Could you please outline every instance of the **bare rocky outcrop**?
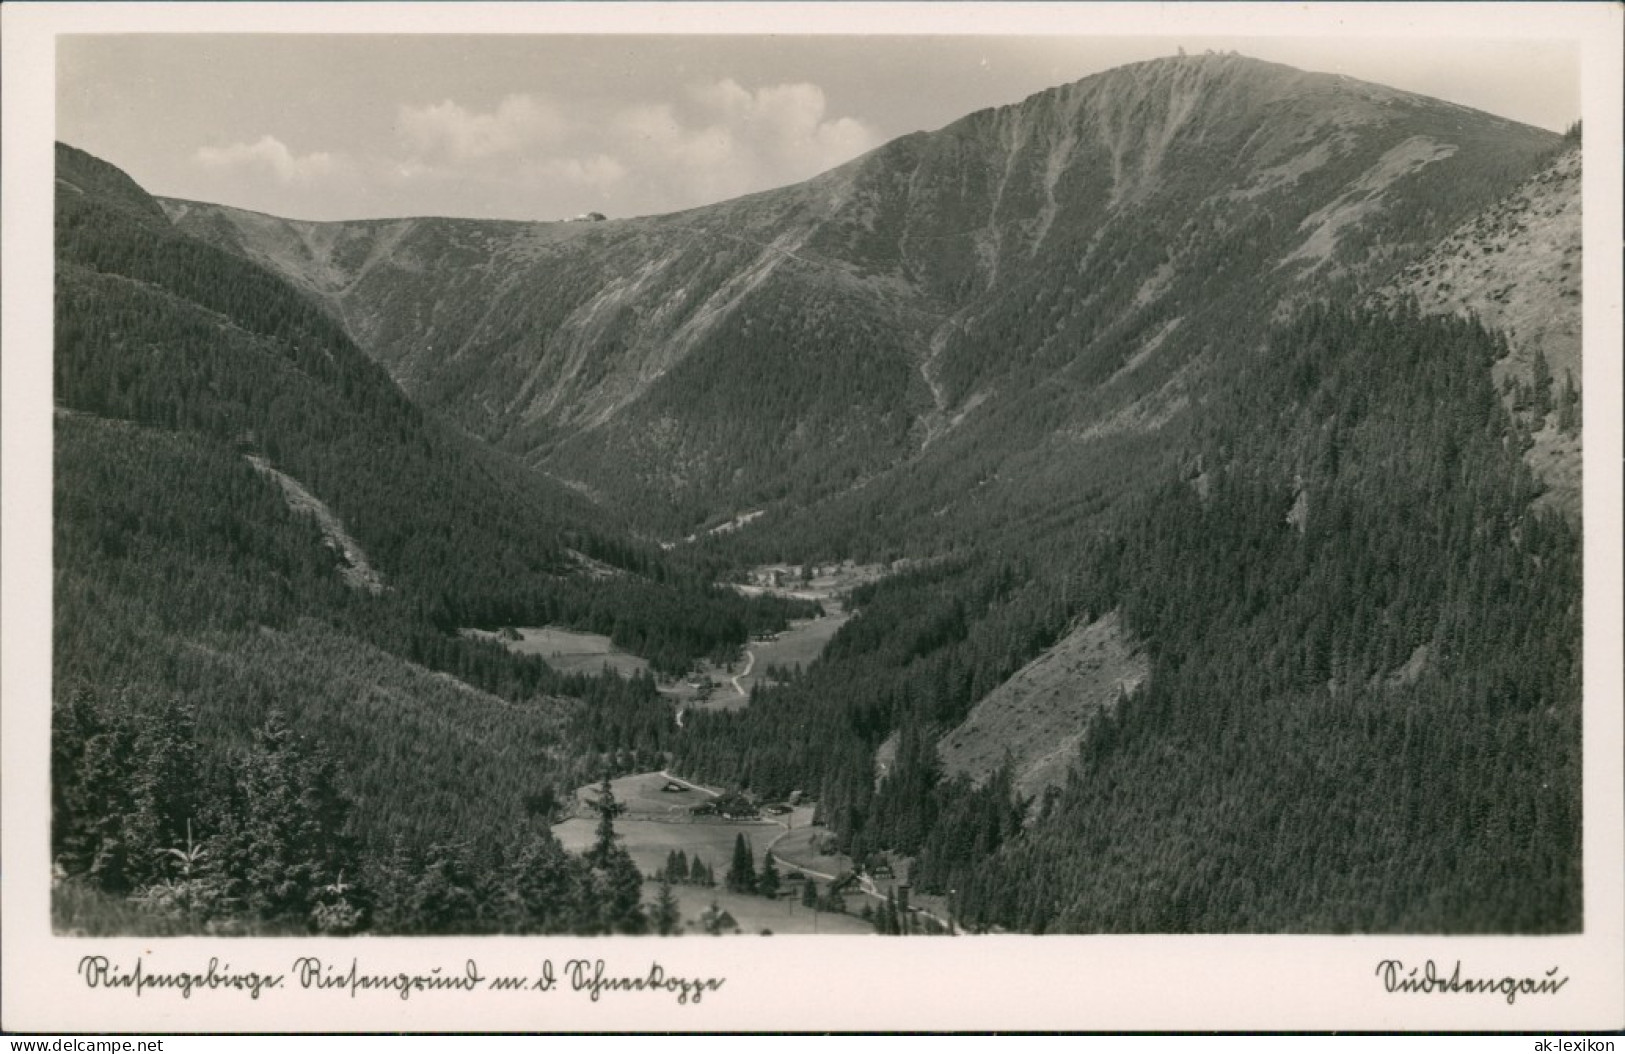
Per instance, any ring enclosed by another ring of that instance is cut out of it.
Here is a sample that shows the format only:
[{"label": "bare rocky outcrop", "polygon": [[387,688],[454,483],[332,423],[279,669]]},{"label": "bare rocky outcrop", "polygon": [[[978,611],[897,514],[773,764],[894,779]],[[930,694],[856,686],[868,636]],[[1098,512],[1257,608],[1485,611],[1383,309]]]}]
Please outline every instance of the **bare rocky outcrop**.
[{"label": "bare rocky outcrop", "polygon": [[386,588],[382,574],[372,566],[360,545],[346,529],[337,515],[320,499],[297,480],[270,465],[263,457],[247,454],[247,459],[255,469],[275,482],[281,490],[290,509],[312,517],[317,524],[327,545],[341,556],[343,564],[339,572],[344,582],[353,588],[378,595]]},{"label": "bare rocky outcrop", "polygon": [[1523,404],[1523,390],[1534,382],[1540,360],[1558,393],[1571,378],[1576,391],[1582,386],[1581,291],[1582,267],[1581,152],[1577,144],[1558,155],[1510,195],[1470,218],[1376,295],[1387,304],[1411,298],[1423,313],[1471,316],[1505,337],[1511,352],[1494,366],[1494,376],[1508,406],[1528,417],[1534,439],[1524,458],[1548,488],[1541,500],[1577,518],[1580,512],[1582,443],[1578,427],[1564,431],[1554,410],[1535,422]]},{"label": "bare rocky outcrop", "polygon": [[1079,626],[981,700],[961,724],[941,738],[938,749],[947,774],[964,774],[978,781],[986,778],[1007,761],[1013,763],[1017,787],[1022,795],[1037,796],[1047,787],[1061,785],[1094,715],[1115,705],[1124,694],[1135,690],[1149,674],[1148,661],[1123,628],[1116,612]]}]

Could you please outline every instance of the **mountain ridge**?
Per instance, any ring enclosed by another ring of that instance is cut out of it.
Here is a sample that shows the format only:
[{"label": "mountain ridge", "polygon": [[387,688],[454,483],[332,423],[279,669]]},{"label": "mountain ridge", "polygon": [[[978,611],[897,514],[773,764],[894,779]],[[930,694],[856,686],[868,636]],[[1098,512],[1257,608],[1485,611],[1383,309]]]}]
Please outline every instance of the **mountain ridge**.
[{"label": "mountain ridge", "polygon": [[[1303,298],[1325,283],[1375,283],[1481,201],[1502,193],[1522,162],[1556,143],[1553,134],[1376,85],[1230,55],[1164,58],[1109,71],[894,141],[805,182],[673,214],[588,224],[421,220],[296,225],[191,203],[163,203],[179,227],[255,257],[321,294],[349,331],[416,399],[537,466],[640,509],[647,526],[675,535],[762,505],[816,503],[910,460],[966,427],[985,445],[998,439],[1040,378],[1070,375],[1049,434],[1095,437],[1106,420],[1134,432],[1183,412],[1203,353],[1181,301],[1247,290],[1262,318],[1267,295]],[[738,463],[717,418],[777,456]],[[1178,316],[1187,323],[1154,344],[1150,338]],[[826,396],[863,377],[847,401]]]}]

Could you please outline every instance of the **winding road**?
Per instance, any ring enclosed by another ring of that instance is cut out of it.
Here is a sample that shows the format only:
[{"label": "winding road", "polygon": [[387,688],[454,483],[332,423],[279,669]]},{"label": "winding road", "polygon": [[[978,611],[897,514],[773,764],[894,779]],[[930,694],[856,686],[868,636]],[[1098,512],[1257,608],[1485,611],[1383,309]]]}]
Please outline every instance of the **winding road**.
[{"label": "winding road", "polygon": [[[775,860],[781,867],[795,871],[810,878],[820,879],[832,883],[838,877],[797,864],[776,855]],[[879,890],[871,877],[865,874],[860,874],[855,877],[859,892],[877,901],[886,901],[886,894]],[[922,907],[917,904],[910,904],[911,911],[929,917],[945,928],[953,932],[953,927],[948,919]],[[764,859],[791,830],[786,824],[786,829],[771,840],[764,850]]]},{"label": "winding road", "polygon": [[[737,694],[742,697],[747,697],[748,693],[741,683],[741,678],[749,676],[753,669],[756,656],[747,648],[744,653],[746,658],[745,668],[738,674],[731,677],[730,682]],[[687,708],[679,705],[675,714],[675,723],[680,730],[683,726],[683,716]]]}]

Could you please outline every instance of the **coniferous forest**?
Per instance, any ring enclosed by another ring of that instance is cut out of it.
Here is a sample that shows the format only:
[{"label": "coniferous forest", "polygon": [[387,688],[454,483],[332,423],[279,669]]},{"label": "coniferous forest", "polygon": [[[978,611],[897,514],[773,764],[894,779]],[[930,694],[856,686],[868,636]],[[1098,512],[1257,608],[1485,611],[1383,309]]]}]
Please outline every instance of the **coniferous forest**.
[{"label": "coniferous forest", "polygon": [[[1221,395],[1197,427],[1185,474],[1144,495],[1116,529],[1088,532],[1050,563],[964,560],[885,582],[862,600],[864,613],[800,682],[757,694],[748,712],[703,718],[678,746],[679,762],[704,776],[742,778],[768,796],[816,782],[825,814],[859,859],[878,848],[918,855],[917,887],[931,893],[955,889],[967,925],[1027,931],[1283,932],[1564,930],[1579,918],[1579,535],[1560,514],[1529,509],[1535,487],[1518,456],[1529,430],[1496,400],[1488,369],[1505,346],[1473,323],[1314,309],[1272,333],[1266,352]],[[1092,727],[1068,783],[1040,802],[1013,801],[1008,774],[977,787],[943,776],[933,741],[987,691],[1085,615],[1115,609],[1152,650],[1150,682]],[[876,784],[872,776],[875,748],[900,731],[895,766]],[[1531,782],[1514,806],[1504,799],[1506,782]],[[1309,510],[1297,526],[1288,517],[1301,495]]]},{"label": "coniferous forest", "polygon": [[[320,312],[264,270],[174,232],[145,195],[108,166],[64,147],[64,177],[102,194],[62,191],[58,216],[53,858],[60,872],[98,890],[230,925],[397,932],[616,931],[640,925],[635,895],[619,916],[593,915],[607,848],[588,861],[565,857],[548,830],[573,789],[605,774],[655,767],[668,749],[674,718],[649,677],[565,675],[459,628],[556,622],[606,634],[663,668],[685,669],[697,656],[736,650],[752,631],[779,627],[806,606],[772,597],[749,599],[713,585],[713,569],[671,560],[584,512],[567,494],[431,422]],[[356,590],[337,574],[345,560],[248,460],[254,454],[324,494],[383,574],[382,590]],[[531,915],[507,901],[546,873],[580,903]],[[617,569],[605,582],[569,574],[572,550]]]},{"label": "coniferous forest", "polygon": [[[1405,96],[1300,173],[1277,153],[1309,144],[1300,74],[1234,57],[1179,58],[889,144],[823,179],[832,212],[764,266],[743,234],[708,256],[671,303],[615,306],[579,372],[554,381],[587,397],[655,339],[692,344],[591,426],[496,407],[476,362],[488,351],[502,386],[531,395],[530,362],[579,337],[571,303],[645,258],[689,259],[717,231],[806,222],[825,199],[800,189],[559,238],[556,283],[516,283],[465,309],[472,282],[435,294],[433,261],[391,281],[387,259],[325,298],[189,203],[159,203],[111,164],[57,147],[51,844],[58,929],[102,933],[677,933],[686,886],[840,910],[862,894],[880,933],[910,932],[910,890],[965,933],[1565,933],[1581,928],[1581,521],[1552,496],[1535,453],[1579,447],[1577,372],[1468,311],[1427,310],[1395,276],[1437,268],[1427,252],[1575,147],[1554,135]],[[791,856],[736,838],[732,859],[671,850],[655,868],[633,862],[611,777],[657,773],[671,794],[711,793],[707,817],[813,802],[820,858],[846,862],[823,894]],[[1067,143],[1067,163],[995,151],[1041,140],[1071,91],[1132,91],[1137,121],[1185,79],[1202,78],[1210,138],[1169,134],[1166,176],[1119,195],[1115,180],[1163,161]],[[976,769],[948,749],[995,720],[1037,665],[1070,656],[1061,696],[1093,692],[1103,659],[1066,650],[1105,626],[1144,669],[1066,725],[1043,780],[1017,748]],[[754,671],[752,648],[826,613],[797,582],[736,589],[768,565],[883,568],[839,596],[841,622],[812,661]],[[519,626],[603,636],[643,672],[579,671],[505,645]],[[462,361],[425,373],[405,305],[414,297],[447,330],[472,310]],[[567,851],[555,826],[573,815],[596,824],[587,847]],[[882,867],[906,869],[907,885],[861,889]],[[459,262],[455,221],[424,221]],[[637,328],[669,315],[687,320],[664,336]],[[960,245],[984,206],[991,233]],[[1019,119],[1025,139],[987,131]]]}]

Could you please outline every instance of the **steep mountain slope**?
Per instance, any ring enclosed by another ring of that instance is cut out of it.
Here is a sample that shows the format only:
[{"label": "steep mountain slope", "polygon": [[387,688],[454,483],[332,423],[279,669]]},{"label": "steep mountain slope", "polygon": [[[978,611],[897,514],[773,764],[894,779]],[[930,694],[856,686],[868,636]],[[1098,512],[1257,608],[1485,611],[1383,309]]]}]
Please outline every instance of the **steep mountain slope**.
[{"label": "steep mountain slope", "polygon": [[1489,327],[1507,335],[1514,354],[1497,366],[1497,382],[1515,369],[1527,381],[1536,351],[1545,356],[1556,377],[1570,371],[1579,380],[1581,340],[1576,305],[1580,297],[1582,232],[1581,217],[1581,151],[1577,145],[1565,150],[1508,196],[1467,220],[1424,256],[1407,267],[1378,295],[1384,298],[1409,293],[1425,313],[1472,313]]},{"label": "steep mountain slope", "polygon": [[1533,437],[1525,458],[1549,488],[1541,498],[1577,518],[1581,506],[1579,394],[1582,375],[1580,317],[1582,263],[1581,154],[1577,145],[1566,150],[1507,197],[1468,220],[1376,294],[1377,300],[1391,303],[1408,295],[1427,313],[1471,314],[1506,337],[1512,352],[1495,365],[1495,379],[1510,407],[1522,413]]},{"label": "steep mountain slope", "polygon": [[[1427,236],[1384,217],[1394,193],[1461,157],[1461,143],[1411,129],[1325,185],[1287,224],[1202,200],[1172,215],[1213,235],[1142,295],[1163,304],[1162,282],[1184,299],[1131,341],[1111,323],[1068,331],[1099,286],[1071,283],[1088,243],[1029,280],[1036,321],[997,300],[998,316],[964,318],[978,339],[944,338],[938,385],[973,410],[914,455],[798,520],[767,513],[752,524],[764,552],[916,540],[960,557],[856,599],[859,614],[804,683],[764,693],[737,719],[698,718],[677,745],[691,770],[775,792],[821,780],[820,810],[858,859],[881,848],[914,857],[917,889],[957,893],[963,923],[1041,931],[1571,931],[1580,925],[1578,532],[1532,500],[1539,492],[1520,461],[1530,410],[1508,414],[1491,379],[1508,375],[1506,341],[1478,325],[1420,317],[1397,299],[1383,312],[1349,310],[1404,261],[1449,235],[1452,186],[1441,183],[1403,205],[1411,220],[1432,208]],[[1150,672],[1126,699],[1097,698],[1091,678],[1054,670],[1080,620],[1115,609]],[[1078,745],[1059,793],[1025,809],[1037,747],[1017,731],[1034,711],[1068,713],[1043,735]],[[1490,178],[1491,134],[1462,186],[1514,188],[1510,170]],[[1144,212],[1141,233],[1156,245],[1169,215]],[[1287,171],[1317,172],[1311,138]],[[1511,224],[1500,243],[1511,256],[1530,233]],[[1556,329],[1573,319],[1574,298],[1557,298]],[[998,350],[979,366],[968,354],[979,345]],[[990,740],[1011,740],[1011,767]],[[876,750],[891,755],[877,783]]]},{"label": "steep mountain slope", "polygon": [[[159,207],[114,167],[59,145],[56,206],[52,857],[72,881],[142,901],[200,927],[205,919],[336,929],[621,929],[635,926],[637,901],[598,896],[607,854],[591,865],[568,863],[546,830],[555,795],[612,770],[658,765],[675,723],[651,678],[569,676],[456,631],[468,625],[567,623],[608,633],[665,669],[741,645],[752,628],[784,625],[790,604],[715,589],[711,571],[629,539],[583,498],[440,424],[413,404],[322,310],[271,272],[176,230]],[[418,904],[384,921],[384,898],[421,880],[444,894],[447,867],[498,875],[526,845],[584,892],[536,908],[495,877],[480,888],[519,914],[501,920]],[[612,900],[628,910],[624,918],[591,914]]]},{"label": "steep mountain slope", "polygon": [[[1579,519],[1581,442],[1578,409],[1580,365],[1580,153],[1574,146],[1563,151],[1509,195],[1464,222],[1370,297],[1372,303],[1395,307],[1408,298],[1424,313],[1471,316],[1506,339],[1510,351],[1494,362],[1492,375],[1503,400],[1528,434],[1524,459],[1546,487],[1536,505],[1556,507],[1575,520]],[[1118,622],[1083,628],[1067,636],[979,702],[964,723],[943,735],[941,750],[945,771],[985,779],[1008,755],[1018,791],[1031,795],[1065,780],[1067,755],[1075,751],[1091,716],[1117,702],[1119,681],[1129,674],[1136,683],[1145,671],[1134,670],[1117,638]],[[1291,521],[1301,528],[1313,508],[1303,462],[1287,465],[1295,482]],[[1391,677],[1413,681],[1432,654],[1431,645],[1419,643],[1413,661]],[[1087,642],[1094,654],[1079,655]]]},{"label": "steep mountain slope", "polygon": [[1279,307],[1346,286],[1373,287],[1479,206],[1503,194],[1557,141],[1549,133],[1390,89],[1226,55],[1165,59],[1121,68],[895,142],[804,184],[669,216],[591,224],[504,224],[433,219],[343,224],[294,223],[191,202],[164,202],[178,226],[261,261],[323,296],[354,338],[415,396],[473,432],[636,510],[643,523],[672,532],[773,502],[792,507],[846,492],[903,465],[933,511],[995,474],[1009,486],[1052,489],[1058,458],[1085,473],[1099,442],[1153,433],[1185,413],[1207,372],[1253,341]]},{"label": "steep mountain slope", "polygon": [[[377,565],[441,627],[573,621],[596,630],[619,624],[641,650],[672,650],[662,661],[678,666],[725,643],[743,642],[745,601],[710,589],[705,572],[675,568],[653,548],[617,535],[613,518],[568,488],[546,480],[442,425],[407,400],[379,366],[363,356],[336,323],[268,272],[177,231],[153,202],[109,166],[66,146],[59,149],[56,391],[59,402],[71,409],[207,435],[255,457],[325,504]],[[586,582],[578,553],[638,572],[607,587]],[[691,587],[686,596],[655,580],[683,578]],[[99,185],[119,185],[120,196],[96,194]]]}]

